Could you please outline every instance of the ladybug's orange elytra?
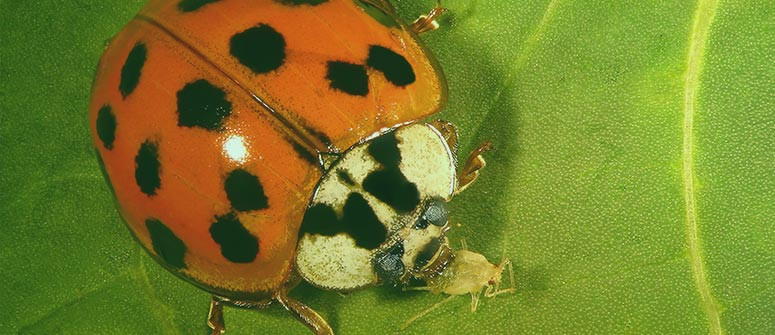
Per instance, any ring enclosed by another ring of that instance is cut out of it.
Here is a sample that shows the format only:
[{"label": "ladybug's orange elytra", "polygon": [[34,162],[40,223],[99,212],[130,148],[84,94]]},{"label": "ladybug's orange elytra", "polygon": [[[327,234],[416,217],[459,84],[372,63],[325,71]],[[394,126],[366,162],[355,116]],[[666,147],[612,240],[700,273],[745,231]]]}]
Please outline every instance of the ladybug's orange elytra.
[{"label": "ladybug's orange elytra", "polygon": [[[475,176],[460,184],[455,175],[455,130],[451,124],[411,124],[442,109],[447,89],[440,69],[410,27],[397,18],[386,0],[152,0],[111,42],[99,63],[90,106],[90,123],[95,144],[124,221],[139,243],[167,270],[215,295],[209,321],[215,333],[222,331],[221,302],[241,302],[263,306],[269,298],[279,301],[318,334],[330,333],[330,328],[317,313],[286,295],[296,271],[315,286],[345,290],[388,281],[401,282],[434,264],[439,274],[450,260],[438,258],[445,253],[446,210],[443,205],[455,192],[471,183]],[[435,26],[431,19],[441,12],[437,7],[435,14],[417,21],[423,32]],[[359,271],[360,275],[334,274],[332,268]],[[469,171],[476,174],[482,163]]]}]

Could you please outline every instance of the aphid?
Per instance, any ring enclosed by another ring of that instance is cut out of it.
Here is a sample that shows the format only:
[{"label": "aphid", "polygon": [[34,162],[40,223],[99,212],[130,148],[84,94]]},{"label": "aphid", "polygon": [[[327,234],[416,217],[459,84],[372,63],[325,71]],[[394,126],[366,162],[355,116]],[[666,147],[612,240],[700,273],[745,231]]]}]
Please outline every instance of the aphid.
[{"label": "aphid", "polygon": [[[498,265],[492,264],[482,255],[468,250],[465,240],[461,240],[462,249],[455,251],[446,250],[439,253],[436,262],[445,264],[420,276],[426,281],[427,286],[405,288],[409,290],[420,290],[429,291],[436,294],[446,294],[450,296],[409,319],[402,325],[401,329],[405,329],[408,325],[458,296],[470,294],[471,298],[471,311],[476,312],[482,294],[487,298],[493,298],[502,294],[515,292],[512,264],[505,256],[505,252]],[[508,267],[510,288],[500,289],[503,270]]]}]

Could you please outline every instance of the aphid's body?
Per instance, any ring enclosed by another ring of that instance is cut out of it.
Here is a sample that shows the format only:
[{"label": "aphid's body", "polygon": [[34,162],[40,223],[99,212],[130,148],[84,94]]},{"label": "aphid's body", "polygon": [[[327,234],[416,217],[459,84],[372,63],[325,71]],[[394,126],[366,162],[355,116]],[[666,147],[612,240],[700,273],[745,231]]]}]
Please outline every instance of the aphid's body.
[{"label": "aphid's body", "polygon": [[286,295],[298,276],[321,288],[347,291],[383,282],[404,283],[411,277],[428,278],[431,273],[443,273],[444,264],[435,261],[446,245],[446,201],[473,181],[483,165],[476,150],[458,179],[456,173],[455,128],[447,122],[417,123],[442,108],[446,89],[441,71],[415,34],[435,27],[434,15],[422,18],[411,28],[397,19],[387,1],[353,0],[152,0],[111,44],[100,62],[90,108],[94,142],[128,228],[151,255],[171,272],[214,295],[209,322],[216,333],[223,330],[222,303],[263,307],[275,299],[319,334],[332,332],[320,315]]}]

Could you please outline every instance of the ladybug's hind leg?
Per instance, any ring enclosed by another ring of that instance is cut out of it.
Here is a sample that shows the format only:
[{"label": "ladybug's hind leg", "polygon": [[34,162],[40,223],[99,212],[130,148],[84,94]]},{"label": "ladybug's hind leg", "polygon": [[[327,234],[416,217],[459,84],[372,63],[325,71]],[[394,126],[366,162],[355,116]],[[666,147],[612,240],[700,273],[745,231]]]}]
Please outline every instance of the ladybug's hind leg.
[{"label": "ladybug's hind leg", "polygon": [[225,332],[225,324],[223,316],[223,301],[219,298],[215,296],[212,296],[211,299],[209,312],[207,321],[207,325],[212,329],[212,335],[219,335]]},{"label": "ladybug's hind leg", "polygon": [[253,309],[264,308],[268,307],[272,301],[271,299],[255,302],[235,301],[213,295],[211,299],[209,312],[207,320],[207,324],[212,330],[211,335],[219,335],[225,333],[226,330],[225,325],[225,320],[223,316],[223,306],[228,305],[241,308]]}]

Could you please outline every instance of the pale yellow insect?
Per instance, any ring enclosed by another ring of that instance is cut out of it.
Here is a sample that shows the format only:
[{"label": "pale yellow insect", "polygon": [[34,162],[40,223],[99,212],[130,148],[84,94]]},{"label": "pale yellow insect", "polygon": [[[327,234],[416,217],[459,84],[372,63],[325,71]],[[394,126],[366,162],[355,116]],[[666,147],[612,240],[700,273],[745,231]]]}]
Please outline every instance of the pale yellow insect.
[{"label": "pale yellow insect", "polygon": [[[471,294],[471,311],[476,312],[483,292],[485,298],[493,298],[502,294],[515,292],[513,269],[511,263],[505,256],[505,245],[503,255],[498,265],[490,263],[483,255],[468,250],[465,240],[461,240],[462,248],[456,251],[452,251],[445,245],[447,252],[441,252],[435,261],[435,263],[445,263],[441,270],[420,275],[426,279],[427,286],[405,288],[409,290],[418,290],[429,291],[436,294],[448,294],[448,297],[414,316],[405,322],[401,327],[402,331],[413,322],[458,296],[467,294]],[[503,272],[508,267],[510,288],[500,289]],[[449,258],[445,260],[441,258]]]}]

